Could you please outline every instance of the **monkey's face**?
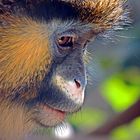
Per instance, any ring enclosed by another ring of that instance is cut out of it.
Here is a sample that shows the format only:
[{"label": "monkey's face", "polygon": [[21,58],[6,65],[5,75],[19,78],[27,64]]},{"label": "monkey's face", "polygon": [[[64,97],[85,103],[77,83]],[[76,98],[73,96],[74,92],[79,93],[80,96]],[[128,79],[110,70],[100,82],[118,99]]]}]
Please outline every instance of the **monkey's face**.
[{"label": "monkey's face", "polygon": [[86,84],[87,84],[86,70],[85,65],[84,58],[86,54],[86,45],[89,38],[90,27],[84,25],[80,25],[79,23],[70,22],[72,23],[67,22],[61,23],[61,25],[59,21],[54,21],[57,23],[50,23],[48,30],[51,30],[53,26],[54,33],[52,30],[49,36],[51,53],[52,59],[52,64],[51,64],[49,72],[45,74],[45,76],[41,82],[37,90],[37,96],[35,105],[37,105],[37,110],[38,110],[37,114],[36,121],[46,126],[52,126],[62,122],[67,114],[75,112],[79,110],[83,104],[84,100]]}]

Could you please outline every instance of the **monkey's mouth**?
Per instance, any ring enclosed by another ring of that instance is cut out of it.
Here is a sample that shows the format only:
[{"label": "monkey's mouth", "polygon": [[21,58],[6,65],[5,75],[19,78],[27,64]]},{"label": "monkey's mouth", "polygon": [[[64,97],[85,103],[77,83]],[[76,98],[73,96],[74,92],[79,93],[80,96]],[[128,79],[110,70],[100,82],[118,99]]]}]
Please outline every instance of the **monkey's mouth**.
[{"label": "monkey's mouth", "polygon": [[40,104],[40,108],[48,113],[53,113],[51,114],[55,113],[59,115],[61,115],[64,114],[62,115],[66,114],[66,112],[59,110],[49,106],[46,104]]},{"label": "monkey's mouth", "polygon": [[60,110],[54,109],[55,108],[49,106],[45,104],[40,104],[38,107],[39,112],[37,116],[37,122],[38,122],[42,125],[46,127],[51,127],[57,125],[58,125],[58,124],[63,122],[67,114],[66,112]]}]

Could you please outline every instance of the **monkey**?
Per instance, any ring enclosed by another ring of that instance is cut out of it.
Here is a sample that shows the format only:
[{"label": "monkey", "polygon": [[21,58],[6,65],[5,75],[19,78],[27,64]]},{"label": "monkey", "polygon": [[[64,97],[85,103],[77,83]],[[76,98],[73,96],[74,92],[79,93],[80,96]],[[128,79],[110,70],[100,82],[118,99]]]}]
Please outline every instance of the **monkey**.
[{"label": "monkey", "polygon": [[110,30],[115,30],[121,26],[124,26],[126,21],[126,12],[123,0],[0,0],[0,140],[9,140],[13,139],[19,140],[23,139],[35,129],[42,127],[52,127],[58,125],[64,121],[68,115],[80,110],[85,100],[85,91],[87,83],[87,74],[86,65],[88,56],[87,47],[89,42],[94,40],[96,36]]}]

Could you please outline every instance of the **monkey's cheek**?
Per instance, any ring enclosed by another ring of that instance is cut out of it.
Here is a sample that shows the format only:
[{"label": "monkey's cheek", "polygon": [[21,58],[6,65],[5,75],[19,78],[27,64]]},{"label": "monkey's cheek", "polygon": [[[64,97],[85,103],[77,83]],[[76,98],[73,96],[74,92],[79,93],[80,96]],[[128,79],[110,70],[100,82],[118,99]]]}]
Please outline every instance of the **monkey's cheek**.
[{"label": "monkey's cheek", "polygon": [[41,107],[40,111],[39,109],[38,119],[36,119],[40,122],[39,123],[47,127],[51,127],[55,126],[60,123],[63,122],[66,116],[66,113],[58,110],[53,109],[45,105],[46,106]]}]

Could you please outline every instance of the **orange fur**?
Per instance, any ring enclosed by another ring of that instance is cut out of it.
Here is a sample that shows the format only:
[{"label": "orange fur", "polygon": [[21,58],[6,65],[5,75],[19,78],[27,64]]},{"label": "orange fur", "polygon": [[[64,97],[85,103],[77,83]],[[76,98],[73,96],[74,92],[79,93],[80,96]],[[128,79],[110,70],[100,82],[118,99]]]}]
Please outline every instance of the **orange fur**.
[{"label": "orange fur", "polygon": [[33,108],[31,112],[26,109],[22,103],[19,105],[13,103],[6,98],[4,98],[10,96],[15,92],[11,92],[20,86],[25,84],[31,87],[31,89],[19,96],[25,100],[33,98],[37,95],[35,89],[36,83],[38,83],[44,78],[45,74],[49,71],[49,67],[52,59],[51,54],[49,47],[49,41],[48,36],[49,34],[47,30],[47,25],[30,19],[25,17],[15,17],[7,15],[1,15],[0,18],[5,24],[4,26],[0,26],[0,115],[0,139],[5,140],[20,140],[34,128],[35,122],[32,122],[32,115],[34,110]]},{"label": "orange fur", "polygon": [[29,19],[30,18],[28,18],[7,17],[6,21],[8,22],[6,26],[2,27],[0,27],[0,90],[2,89],[4,90],[15,89],[19,86],[24,84],[28,85],[31,81],[33,84],[42,80],[44,76],[44,74],[48,71],[50,63],[51,63],[51,53],[49,49],[49,45],[48,34],[46,27],[46,25]]}]

